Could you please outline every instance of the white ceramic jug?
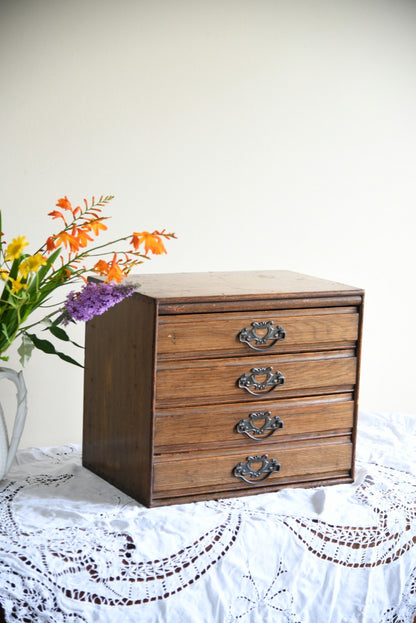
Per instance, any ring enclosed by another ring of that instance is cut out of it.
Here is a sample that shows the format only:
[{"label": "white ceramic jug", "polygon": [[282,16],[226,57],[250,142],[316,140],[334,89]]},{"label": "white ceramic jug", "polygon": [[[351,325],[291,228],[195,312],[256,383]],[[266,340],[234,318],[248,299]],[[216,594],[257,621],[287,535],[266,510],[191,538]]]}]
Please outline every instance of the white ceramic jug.
[{"label": "white ceramic jug", "polygon": [[4,478],[8,472],[14,459],[20,440],[23,431],[27,413],[27,392],[22,373],[9,368],[0,367],[0,383],[2,379],[9,379],[16,387],[16,396],[17,402],[16,413],[10,443],[3,408],[0,401],[0,481]]}]

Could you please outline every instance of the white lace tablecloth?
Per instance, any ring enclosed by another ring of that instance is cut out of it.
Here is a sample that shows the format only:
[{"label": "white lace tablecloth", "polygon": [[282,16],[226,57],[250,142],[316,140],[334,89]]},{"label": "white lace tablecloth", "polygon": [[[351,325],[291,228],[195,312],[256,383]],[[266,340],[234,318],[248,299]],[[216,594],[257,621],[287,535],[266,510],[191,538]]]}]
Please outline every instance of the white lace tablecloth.
[{"label": "white lace tablecloth", "polygon": [[312,489],[288,489],[275,493],[240,498],[147,509],[82,467],[80,447],[36,448],[20,452],[8,478],[0,483],[0,602],[4,609],[6,622],[67,623],[284,623],[413,623],[416,610],[416,416],[361,413],[359,430],[355,484]]}]

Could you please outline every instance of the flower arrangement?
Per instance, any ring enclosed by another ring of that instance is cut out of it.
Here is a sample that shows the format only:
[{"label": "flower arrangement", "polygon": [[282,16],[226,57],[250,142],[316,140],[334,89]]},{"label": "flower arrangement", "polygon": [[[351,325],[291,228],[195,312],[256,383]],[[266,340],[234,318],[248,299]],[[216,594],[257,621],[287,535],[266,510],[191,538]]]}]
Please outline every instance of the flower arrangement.
[{"label": "flower arrangement", "polygon": [[[37,348],[48,354],[54,354],[66,361],[79,365],[73,358],[57,350],[52,342],[33,333],[33,328],[43,324],[43,329],[59,340],[73,343],[63,327],[71,322],[85,321],[101,313],[133,293],[134,288],[122,283],[133,267],[150,258],[150,254],[166,254],[164,240],[175,238],[175,234],[164,231],[136,232],[106,243],[97,244],[96,239],[107,227],[105,221],[109,218],[102,213],[114,196],[102,196],[96,201],[94,196],[90,202],[84,199],[84,205],[74,207],[66,196],[57,201],[56,209],[49,213],[52,219],[62,222],[62,228],[58,233],[49,235],[43,245],[32,254],[24,252],[28,244],[25,236],[18,236],[9,243],[5,241],[2,230],[0,209],[0,276],[4,281],[0,302],[0,359],[7,360],[6,352],[18,337],[22,340],[18,351],[22,365],[26,363],[33,349]],[[69,293],[64,301],[47,306],[52,294],[58,289],[73,283],[81,284],[81,289]],[[49,307],[49,311],[41,319],[30,321],[30,317],[36,310]],[[97,283],[86,279],[88,273],[94,273],[104,279]]]}]

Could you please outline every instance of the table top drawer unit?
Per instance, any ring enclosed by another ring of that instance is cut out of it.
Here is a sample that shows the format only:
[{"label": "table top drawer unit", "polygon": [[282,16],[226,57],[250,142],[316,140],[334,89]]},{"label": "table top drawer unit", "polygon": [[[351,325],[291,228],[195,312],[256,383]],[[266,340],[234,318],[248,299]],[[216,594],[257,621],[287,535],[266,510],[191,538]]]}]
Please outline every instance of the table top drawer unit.
[{"label": "table top drawer unit", "polygon": [[129,280],[139,285],[134,295],[87,323],[84,398],[83,464],[147,506],[254,493],[289,486],[301,486],[351,481],[353,476],[364,291],[354,287],[286,271],[144,275]]}]

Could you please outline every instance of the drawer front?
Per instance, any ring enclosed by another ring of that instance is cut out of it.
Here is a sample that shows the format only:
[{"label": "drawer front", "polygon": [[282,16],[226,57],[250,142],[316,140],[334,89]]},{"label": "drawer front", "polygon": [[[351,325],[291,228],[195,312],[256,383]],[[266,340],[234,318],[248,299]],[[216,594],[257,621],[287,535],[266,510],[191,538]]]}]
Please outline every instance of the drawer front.
[{"label": "drawer front", "polygon": [[155,420],[154,452],[159,453],[189,451],[196,447],[200,449],[225,446],[232,447],[244,446],[248,452],[257,452],[259,448],[270,443],[311,436],[334,434],[345,434],[353,429],[354,407],[352,396],[347,394],[339,396],[334,395],[323,398],[295,399],[271,401],[267,404],[267,408],[261,403],[224,405],[164,410],[160,411]]},{"label": "drawer front", "polygon": [[240,356],[265,351],[275,354],[281,352],[330,348],[349,347],[353,346],[358,336],[358,313],[355,307],[326,310],[322,309],[250,312],[237,314],[187,314],[175,316],[163,316],[159,318],[158,337],[158,357],[164,358],[214,355],[224,353]]},{"label": "drawer front", "polygon": [[305,395],[321,393],[331,393],[331,387],[337,391],[351,391],[356,381],[356,359],[351,351],[333,351],[322,354],[265,357],[196,361],[191,360],[159,363],[156,378],[156,407],[184,406],[260,400],[265,402],[278,396]]},{"label": "drawer front", "polygon": [[261,453],[249,455],[238,453],[215,456],[182,456],[176,459],[155,459],[153,489],[155,498],[170,495],[180,495],[190,491],[211,491],[216,488],[223,491],[247,489],[254,490],[267,486],[288,484],[292,482],[346,477],[351,473],[353,447],[349,438],[338,442],[294,446],[290,445],[282,449],[275,446],[265,447]]}]

